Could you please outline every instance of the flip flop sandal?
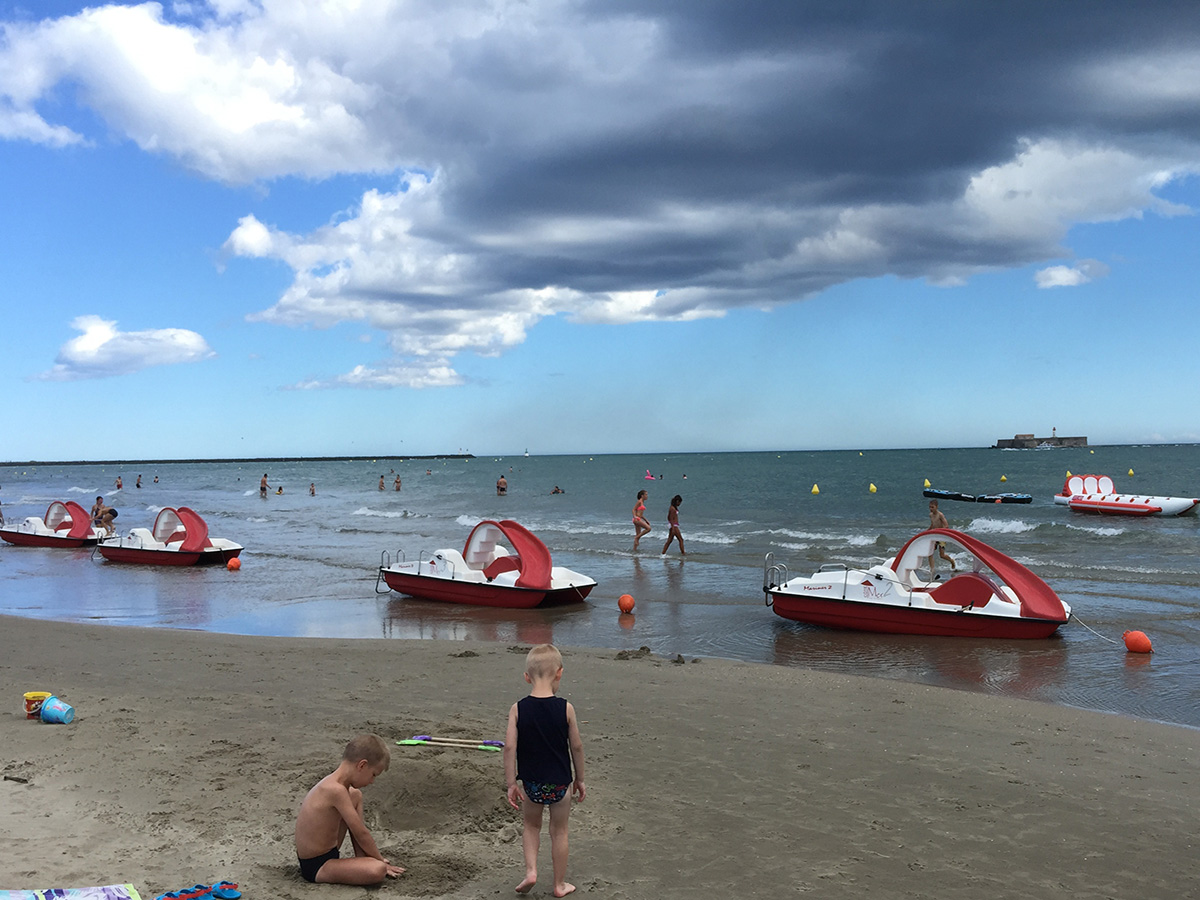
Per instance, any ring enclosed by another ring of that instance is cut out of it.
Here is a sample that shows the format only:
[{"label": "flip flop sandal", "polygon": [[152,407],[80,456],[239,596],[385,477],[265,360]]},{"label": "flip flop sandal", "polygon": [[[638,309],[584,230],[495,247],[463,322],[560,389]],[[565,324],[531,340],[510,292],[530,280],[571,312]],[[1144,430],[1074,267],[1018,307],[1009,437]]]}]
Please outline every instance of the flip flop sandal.
[{"label": "flip flop sandal", "polygon": [[238,884],[226,881],[222,881],[213,885],[211,889],[211,895],[218,900],[236,900],[242,896],[241,892],[237,890]]}]

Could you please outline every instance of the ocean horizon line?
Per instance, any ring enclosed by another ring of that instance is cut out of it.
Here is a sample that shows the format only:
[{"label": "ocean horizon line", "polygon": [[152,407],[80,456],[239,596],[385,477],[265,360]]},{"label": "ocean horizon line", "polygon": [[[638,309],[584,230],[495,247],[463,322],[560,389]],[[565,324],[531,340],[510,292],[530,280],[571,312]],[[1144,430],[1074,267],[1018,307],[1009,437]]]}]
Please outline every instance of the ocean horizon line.
[{"label": "ocean horizon line", "polygon": [[0,462],[0,466],[81,465],[177,464],[243,463],[298,462],[376,461],[381,460],[419,460],[472,459],[478,457],[469,453],[446,453],[427,455],[409,455],[287,456],[217,458],[165,458],[86,460],[37,460]]},{"label": "ocean horizon line", "polygon": [[[950,446],[811,448],[789,448],[693,450],[584,451],[537,453],[522,452],[477,454],[473,453],[320,455],[316,456],[296,455],[231,457],[81,459],[0,461],[2,467],[60,465],[125,465],[299,462],[332,462],[345,461],[482,459],[493,458],[497,459],[535,457],[542,458],[584,456],[713,455],[771,453],[819,453],[937,451],[954,450],[1002,450],[1006,452],[1046,452],[1028,448],[998,448],[994,445]],[[1051,450],[1067,450],[1149,446],[1193,446],[1200,443],[1195,441],[1173,441],[1163,442],[1136,441],[1127,443],[1091,444],[1086,447],[1058,447]]]}]

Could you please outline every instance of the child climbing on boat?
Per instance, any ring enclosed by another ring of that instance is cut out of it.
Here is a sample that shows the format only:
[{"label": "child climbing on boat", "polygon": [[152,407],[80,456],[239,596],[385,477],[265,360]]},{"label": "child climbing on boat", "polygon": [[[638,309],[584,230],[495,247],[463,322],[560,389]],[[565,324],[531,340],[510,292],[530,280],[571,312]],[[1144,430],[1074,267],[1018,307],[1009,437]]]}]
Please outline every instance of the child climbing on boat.
[{"label": "child climbing on boat", "polygon": [[[939,510],[937,500],[931,500],[929,504],[930,528],[949,528],[948,522],[944,514]],[[956,562],[946,553],[945,542],[939,540],[935,545],[937,555],[950,563],[952,571],[956,571]],[[932,553],[929,558],[930,574],[934,576],[936,568],[936,558]]]}]

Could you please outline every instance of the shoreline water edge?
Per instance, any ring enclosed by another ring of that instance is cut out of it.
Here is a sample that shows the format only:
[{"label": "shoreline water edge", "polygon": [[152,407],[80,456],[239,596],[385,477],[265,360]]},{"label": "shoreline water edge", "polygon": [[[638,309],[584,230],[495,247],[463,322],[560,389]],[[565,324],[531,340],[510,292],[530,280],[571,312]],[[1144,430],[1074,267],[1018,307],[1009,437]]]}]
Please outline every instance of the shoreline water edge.
[{"label": "shoreline water edge", "polygon": [[[212,533],[244,543],[243,570],[172,572],[99,563],[87,553],[0,547],[0,613],[68,621],[167,627],[249,635],[418,638],[562,644],[747,661],[905,680],[1200,727],[1200,567],[1196,518],[1138,520],[1079,515],[1051,503],[1067,472],[1107,472],[1133,490],[1185,495],[1200,458],[1196,445],[1015,451],[981,450],[754,453],[238,462],[0,467],[0,495],[8,518],[42,514],[51,499],[104,500],[121,509],[121,527],[149,526],[161,507],[188,505],[205,515]],[[929,521],[920,489],[926,482],[978,494],[1001,488],[1033,495],[1031,505],[942,504],[952,526],[981,538],[1035,571],[1070,604],[1079,618],[1047,641],[980,641],[835,632],[784,622],[763,605],[762,558],[769,551],[800,574],[834,561],[858,565],[890,555]],[[484,518],[516,518],[544,539],[559,563],[595,578],[600,583],[585,605],[523,611],[495,611],[416,601],[376,590],[375,576],[382,554],[416,554],[461,545],[473,525]],[[684,497],[679,516],[689,553],[660,555],[667,504],[675,493]],[[649,490],[647,514],[654,530],[635,554],[629,512],[640,489]],[[1144,658],[1125,653],[1119,639],[1125,629],[1145,630],[1157,652]],[[638,601],[633,617],[618,615],[617,598],[628,592]],[[266,469],[272,491],[261,497],[257,486]],[[500,498],[493,487],[502,474],[510,487]]]}]

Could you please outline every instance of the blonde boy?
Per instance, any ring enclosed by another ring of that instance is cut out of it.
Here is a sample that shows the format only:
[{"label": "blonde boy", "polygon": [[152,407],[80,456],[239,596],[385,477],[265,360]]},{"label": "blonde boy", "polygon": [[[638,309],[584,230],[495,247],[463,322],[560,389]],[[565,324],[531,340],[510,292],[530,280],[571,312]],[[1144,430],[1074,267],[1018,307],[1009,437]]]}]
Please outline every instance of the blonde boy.
[{"label": "blonde boy", "polygon": [[[362,734],[348,742],[338,768],[315,785],[303,800],[295,825],[295,846],[302,876],[309,882],[366,885],[382,883],[387,877],[396,877],[406,871],[401,867],[391,865],[381,854],[364,822],[362,788],[370,784],[389,767],[390,753],[382,739],[372,734]],[[349,833],[354,850],[354,858],[340,859],[340,847]]]},{"label": "blonde boy", "polygon": [[563,675],[562,656],[552,644],[542,644],[531,649],[527,656],[524,678],[531,687],[530,694],[510,707],[504,751],[507,797],[511,807],[523,809],[523,849],[526,878],[514,889],[519,893],[528,893],[537,881],[537,861],[544,807],[548,806],[555,897],[562,897],[575,891],[575,886],[565,881],[568,856],[568,820],[573,796],[580,803],[585,797],[583,746],[573,705],[556,695]]}]

